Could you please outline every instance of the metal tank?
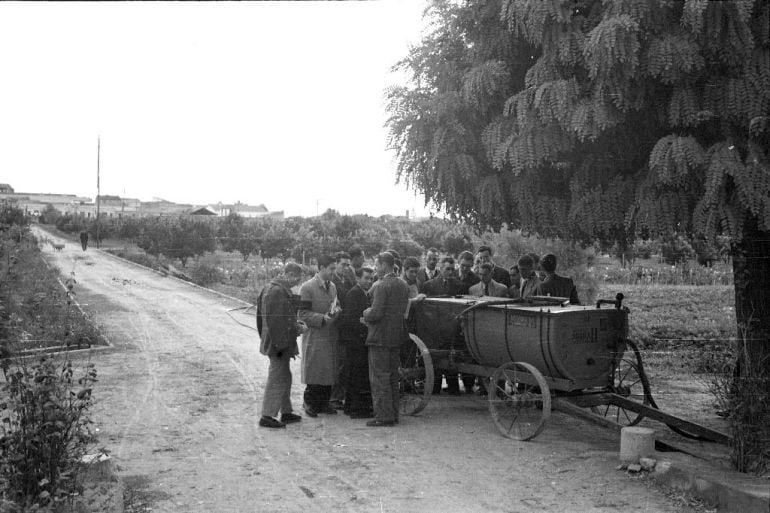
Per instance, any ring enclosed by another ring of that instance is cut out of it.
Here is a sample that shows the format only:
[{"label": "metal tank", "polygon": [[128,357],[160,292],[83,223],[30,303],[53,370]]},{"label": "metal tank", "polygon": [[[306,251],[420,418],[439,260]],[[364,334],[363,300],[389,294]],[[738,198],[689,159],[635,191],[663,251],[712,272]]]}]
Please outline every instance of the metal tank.
[{"label": "metal tank", "polygon": [[466,350],[480,366],[495,368],[512,361],[529,363],[551,380],[553,388],[567,391],[604,386],[612,379],[612,370],[618,355],[624,353],[627,333],[627,309],[621,308],[602,308],[590,306],[559,306],[554,298],[535,299],[532,304],[520,303],[495,304],[494,298],[470,298],[466,296],[451,298],[428,298],[420,311],[418,334],[430,349]]}]

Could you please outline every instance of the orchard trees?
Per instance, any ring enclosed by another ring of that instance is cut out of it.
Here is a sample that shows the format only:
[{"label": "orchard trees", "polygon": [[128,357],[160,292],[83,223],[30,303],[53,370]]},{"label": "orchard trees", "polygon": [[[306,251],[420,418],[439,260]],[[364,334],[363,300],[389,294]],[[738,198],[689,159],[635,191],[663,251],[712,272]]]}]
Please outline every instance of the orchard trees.
[{"label": "orchard trees", "polygon": [[411,76],[410,84],[388,90],[390,144],[397,152],[398,178],[458,220],[495,228],[505,224],[543,235],[626,246],[638,236],[654,237],[677,233],[713,239],[721,234],[731,237],[737,316],[747,379],[766,380],[770,352],[770,138],[770,4],[763,0],[528,0],[434,1],[427,12],[433,29],[396,67]]}]

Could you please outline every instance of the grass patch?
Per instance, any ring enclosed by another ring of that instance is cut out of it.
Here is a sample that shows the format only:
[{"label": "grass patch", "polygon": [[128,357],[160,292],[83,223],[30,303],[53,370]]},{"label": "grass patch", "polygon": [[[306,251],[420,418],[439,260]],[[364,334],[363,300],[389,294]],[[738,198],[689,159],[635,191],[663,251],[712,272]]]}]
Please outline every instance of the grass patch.
[{"label": "grass patch", "polygon": [[736,338],[737,332],[735,315],[734,288],[728,285],[705,286],[672,285],[614,284],[602,283],[600,287],[600,297],[611,298],[619,292],[627,296],[623,303],[630,309],[629,322],[629,338],[645,348],[653,348],[662,350],[713,345],[727,344]]},{"label": "grass patch", "polygon": [[22,236],[16,239],[2,239],[0,253],[3,257],[0,262],[0,340],[6,354],[20,353],[53,347],[62,347],[74,349],[106,344],[104,337],[88,316],[77,307],[74,301],[76,293],[76,276],[72,275],[65,281],[66,288],[62,287],[57,270],[48,266],[43,258],[37,242],[27,230]]}]

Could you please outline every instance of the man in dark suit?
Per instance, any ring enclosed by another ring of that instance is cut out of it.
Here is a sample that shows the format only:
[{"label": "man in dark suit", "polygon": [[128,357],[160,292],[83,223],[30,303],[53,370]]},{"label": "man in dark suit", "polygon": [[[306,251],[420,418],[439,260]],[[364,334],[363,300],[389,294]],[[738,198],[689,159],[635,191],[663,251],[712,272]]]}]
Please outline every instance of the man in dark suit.
[{"label": "man in dark suit", "polygon": [[483,245],[477,250],[477,255],[481,263],[489,263],[493,265],[492,278],[496,282],[504,284],[507,288],[511,286],[511,280],[509,272],[505,269],[496,265],[492,259],[493,254],[490,246]]},{"label": "man in dark suit", "polygon": [[547,254],[542,259],[540,263],[541,270],[545,273],[545,279],[539,284],[536,293],[537,295],[569,298],[571,304],[576,305],[580,304],[576,288],[572,279],[560,276],[555,273],[557,261],[555,255],[551,254]]},{"label": "man in dark suit", "polygon": [[422,284],[421,292],[425,294],[429,297],[443,296],[447,295],[452,296],[462,294],[463,290],[463,285],[458,278],[455,267],[455,260],[451,257],[444,257],[441,261],[441,274],[434,278]]},{"label": "man in dark suit", "polygon": [[438,250],[435,248],[428,248],[426,255],[426,263],[425,267],[421,268],[418,273],[417,278],[418,285],[421,287],[426,282],[440,275],[440,269],[438,268],[439,254]]},{"label": "man in dark suit", "polygon": [[369,351],[369,373],[375,418],[366,424],[371,427],[392,426],[398,422],[400,396],[399,391],[399,374],[398,370],[400,363],[399,353],[401,345],[408,335],[404,317],[409,297],[409,291],[406,283],[395,275],[394,270],[395,260],[392,254],[385,252],[378,255],[376,262],[377,273],[380,278],[371,290],[372,305],[364,311],[363,318],[368,328],[366,344]]},{"label": "man in dark suit", "polygon": [[364,312],[370,305],[367,292],[372,286],[374,270],[368,267],[361,267],[356,270],[357,284],[348,291],[345,301],[345,308],[342,313],[340,324],[340,342],[345,348],[345,367],[347,371],[345,377],[345,391],[344,412],[352,418],[369,418],[373,417],[371,390],[369,378],[368,353],[366,341],[368,331],[366,326],[360,322]]},{"label": "man in dark suit", "polygon": [[463,286],[462,294],[468,294],[471,287],[479,282],[480,278],[477,274],[473,272],[474,262],[474,258],[472,253],[468,251],[463,251],[459,256],[458,260],[459,262],[459,267],[460,281],[462,282]]},{"label": "man in dark suit", "polygon": [[[455,263],[453,257],[444,257],[441,262],[441,275],[424,283],[421,290],[427,297],[448,296],[452,296],[462,294],[464,286],[456,276]],[[434,381],[433,394],[440,394],[442,385],[442,375],[446,380],[449,395],[460,395],[458,375],[454,372],[448,372],[444,369],[436,368]],[[458,341],[452,340],[453,344]]]},{"label": "man in dark suit", "polygon": [[[343,310],[345,309],[345,299],[348,292],[356,283],[355,281],[350,279],[348,272],[351,266],[351,259],[349,253],[345,252],[336,252],[335,257],[337,266],[335,271],[332,275],[331,280],[335,285],[337,292],[338,303]],[[345,390],[346,376],[348,369],[346,366],[345,346],[341,343],[338,349],[338,377],[336,382],[332,389],[330,400],[331,407],[338,409],[344,409],[343,401],[346,395]]]}]

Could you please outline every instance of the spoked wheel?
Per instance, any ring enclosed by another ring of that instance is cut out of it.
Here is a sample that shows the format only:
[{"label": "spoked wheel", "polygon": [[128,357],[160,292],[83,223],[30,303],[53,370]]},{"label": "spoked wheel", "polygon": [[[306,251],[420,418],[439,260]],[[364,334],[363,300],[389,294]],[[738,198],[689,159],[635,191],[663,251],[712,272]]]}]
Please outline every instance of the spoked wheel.
[{"label": "spoked wheel", "polygon": [[424,409],[428,402],[432,393],[434,378],[434,371],[430,352],[420,338],[413,334],[409,334],[410,342],[403,344],[400,351],[399,384],[400,399],[399,412],[403,415],[415,415]]},{"label": "spoked wheel", "polygon": [[542,431],[551,412],[551,398],[549,388],[541,373],[532,365],[521,362],[509,362],[499,367],[490,379],[488,387],[488,406],[494,422],[503,436],[517,440],[524,441],[532,439]]},{"label": "spoked wheel", "polygon": [[[612,372],[612,383],[609,387],[609,391],[628,399],[638,402],[644,405],[653,407],[650,394],[645,390],[645,386],[641,362],[641,357],[639,353],[634,351],[626,351],[622,358],[618,360]],[[616,405],[608,404],[606,405],[592,406],[591,411],[595,414],[613,421],[623,426],[633,426],[637,424],[643,419],[644,415]]]}]

